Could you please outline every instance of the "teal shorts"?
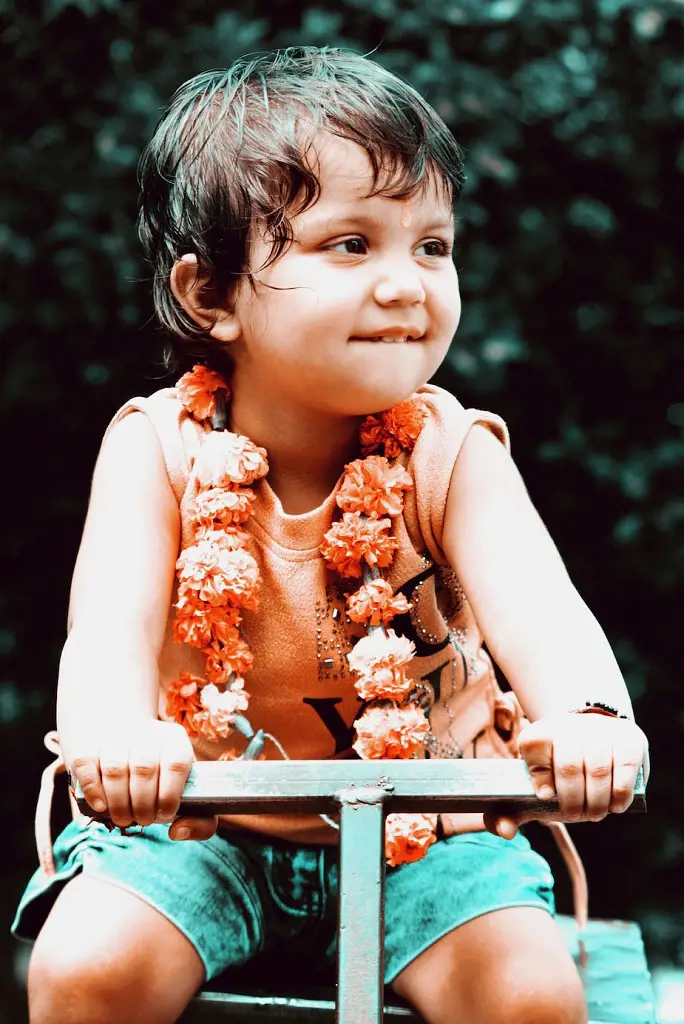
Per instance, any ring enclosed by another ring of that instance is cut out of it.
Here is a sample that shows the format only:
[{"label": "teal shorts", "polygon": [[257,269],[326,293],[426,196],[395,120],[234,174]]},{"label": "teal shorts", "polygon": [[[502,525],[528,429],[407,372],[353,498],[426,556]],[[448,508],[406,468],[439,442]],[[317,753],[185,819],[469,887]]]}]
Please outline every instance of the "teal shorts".
[{"label": "teal shorts", "polygon": [[[338,849],[334,846],[302,846],[241,831],[222,831],[207,841],[171,841],[167,825],[153,825],[126,835],[97,823],[84,827],[72,821],[54,843],[56,875],[49,879],[39,869],[30,881],[20,903],[12,929],[16,938],[34,940],[63,885],[80,872],[128,890],[157,909],[187,937],[203,961],[207,981],[257,956],[284,950],[323,972],[334,967],[338,879]],[[422,861],[387,870],[385,918],[385,983],[389,983],[419,954],[448,932],[467,921],[494,910],[520,906],[539,907],[554,915],[553,878],[548,865],[520,832],[512,842],[483,832],[453,836],[434,843]]]}]

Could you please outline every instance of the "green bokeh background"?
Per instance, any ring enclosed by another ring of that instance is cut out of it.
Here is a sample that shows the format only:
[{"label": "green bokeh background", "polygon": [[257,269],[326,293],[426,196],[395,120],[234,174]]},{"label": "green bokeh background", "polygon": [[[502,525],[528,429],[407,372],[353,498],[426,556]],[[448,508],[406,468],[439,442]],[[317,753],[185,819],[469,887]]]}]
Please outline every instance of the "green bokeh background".
[{"label": "green bokeh background", "polygon": [[[104,427],[120,402],[168,384],[160,362],[162,336],[152,320],[150,277],[135,236],[136,160],[164,105],[181,82],[203,69],[225,66],[245,52],[293,44],[337,44],[368,52],[416,86],[444,117],[466,150],[467,183],[460,207],[460,247],[455,257],[461,276],[464,315],[439,381],[467,404],[493,409],[509,421],[515,459],[580,591],[603,624],[625,674],[639,720],[651,740],[653,770],[647,817],[623,816],[572,830],[588,867],[592,914],[639,919],[653,964],[684,962],[684,822],[680,759],[684,713],[681,648],[684,551],[684,362],[682,297],[681,196],[684,183],[684,3],[617,0],[332,0],[302,7],[287,0],[236,0],[230,7],[203,0],[174,5],[153,0],[26,0],[0,6],[2,21],[0,275],[3,482],[8,521],[4,534],[0,634],[0,726],[4,765],[5,874],[2,895],[0,1003],[9,1022],[24,1020],[21,962],[7,933],[16,900],[35,861],[31,821],[44,754],[40,736],[53,725],[57,666],[64,637],[70,577],[84,518],[92,469]],[[560,909],[569,910],[569,891],[562,866],[555,859]],[[553,859],[547,835],[537,827],[530,838]],[[60,796],[56,818],[67,815]]]}]

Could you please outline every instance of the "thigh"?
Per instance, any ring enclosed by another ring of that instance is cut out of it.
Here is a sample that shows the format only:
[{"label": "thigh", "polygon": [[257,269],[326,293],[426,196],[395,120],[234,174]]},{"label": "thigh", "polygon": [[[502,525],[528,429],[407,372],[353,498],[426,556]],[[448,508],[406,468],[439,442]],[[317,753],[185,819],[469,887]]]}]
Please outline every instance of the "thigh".
[{"label": "thigh", "polygon": [[463,924],[490,912],[512,907],[534,907],[549,915],[554,912],[553,877],[546,861],[532,849],[525,836],[519,834],[510,842],[485,831],[451,836],[435,843],[421,861],[388,870],[386,878],[385,936],[385,982],[389,983],[418,956],[444,936]]},{"label": "thigh", "polygon": [[204,967],[196,949],[180,930],[158,911],[139,897],[121,887],[80,874],[65,886],[56,900],[36,940],[29,965],[28,988],[31,1022],[97,1022],[126,1020],[130,1024],[152,1024],[176,1021],[204,979]]},{"label": "thigh", "polygon": [[61,890],[82,875],[88,880],[107,883],[116,895],[129,894],[157,912],[193,946],[202,963],[205,977],[209,980],[228,966],[245,962],[263,947],[263,910],[254,865],[248,855],[236,845],[217,835],[206,841],[175,842],[169,839],[167,825],[151,825],[139,832],[123,835],[117,830],[110,832],[99,823],[87,828],[73,821],[57,839],[54,850],[56,873],[49,879],[39,870],[31,880],[21,901],[13,929],[18,938],[34,939],[43,926],[47,914]]},{"label": "thigh", "polygon": [[467,922],[442,937],[412,961],[394,980],[393,989],[413,1005],[428,1024],[573,1024],[586,1024],[586,1004],[579,974],[553,917],[545,911],[531,907],[512,907],[488,913]]}]

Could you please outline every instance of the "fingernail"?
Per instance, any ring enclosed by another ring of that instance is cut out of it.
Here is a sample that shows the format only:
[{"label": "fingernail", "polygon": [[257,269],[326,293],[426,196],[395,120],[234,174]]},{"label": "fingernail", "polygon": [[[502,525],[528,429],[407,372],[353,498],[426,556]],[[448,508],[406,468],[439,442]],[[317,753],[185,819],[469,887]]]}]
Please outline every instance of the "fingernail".
[{"label": "fingernail", "polygon": [[189,839],[191,835],[191,829],[185,826],[183,826],[174,830],[171,838],[175,840],[180,840],[180,841]]},{"label": "fingernail", "polygon": [[553,788],[549,785],[544,785],[540,787],[538,794],[539,798],[542,800],[548,801],[554,798],[555,792]]},{"label": "fingernail", "polygon": [[106,803],[100,798],[95,798],[90,805],[96,813],[101,813],[105,811],[106,807]]}]

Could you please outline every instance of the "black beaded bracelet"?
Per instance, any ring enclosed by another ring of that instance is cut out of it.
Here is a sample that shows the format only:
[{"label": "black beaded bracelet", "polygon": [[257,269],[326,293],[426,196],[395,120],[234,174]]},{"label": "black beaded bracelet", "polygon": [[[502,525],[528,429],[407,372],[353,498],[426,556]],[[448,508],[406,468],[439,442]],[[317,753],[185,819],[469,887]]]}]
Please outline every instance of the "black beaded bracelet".
[{"label": "black beaded bracelet", "polygon": [[581,714],[586,712],[597,711],[610,716],[622,719],[630,720],[630,716],[620,712],[618,708],[606,703],[598,701],[585,701],[584,707],[576,709],[571,713]]}]

